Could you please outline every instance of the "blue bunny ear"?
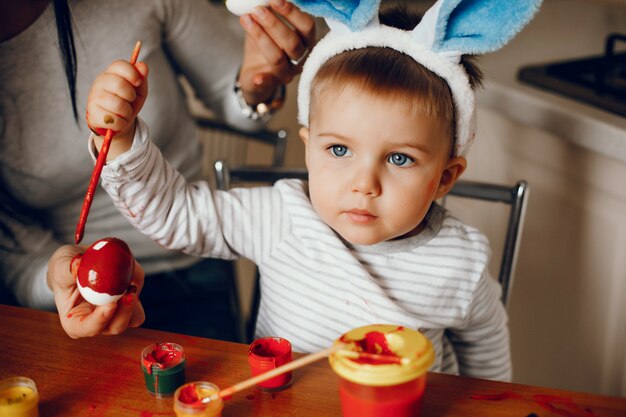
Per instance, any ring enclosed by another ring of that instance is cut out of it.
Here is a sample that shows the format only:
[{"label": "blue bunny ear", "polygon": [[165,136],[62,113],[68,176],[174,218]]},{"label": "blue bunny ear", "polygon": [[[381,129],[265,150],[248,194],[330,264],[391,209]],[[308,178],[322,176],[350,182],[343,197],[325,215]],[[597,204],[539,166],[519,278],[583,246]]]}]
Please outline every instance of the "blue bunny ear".
[{"label": "blue bunny ear", "polygon": [[448,52],[453,51],[465,54],[480,54],[494,51],[499,49],[509,41],[530,21],[541,5],[542,0],[440,0],[437,5],[432,7],[436,10],[436,19],[434,37],[432,47],[434,51]]},{"label": "blue bunny ear", "polygon": [[321,17],[342,23],[352,31],[357,31],[363,29],[372,20],[377,20],[378,13],[381,0],[289,0],[303,11],[304,11],[314,16]]}]

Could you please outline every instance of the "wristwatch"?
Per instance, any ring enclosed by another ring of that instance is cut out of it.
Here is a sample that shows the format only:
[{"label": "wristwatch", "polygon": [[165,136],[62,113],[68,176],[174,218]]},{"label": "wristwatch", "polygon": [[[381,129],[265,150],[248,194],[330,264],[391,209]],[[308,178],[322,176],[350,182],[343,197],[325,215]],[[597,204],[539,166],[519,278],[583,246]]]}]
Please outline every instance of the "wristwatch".
[{"label": "wristwatch", "polygon": [[234,87],[234,91],[236,95],[238,103],[244,116],[252,120],[267,121],[275,111],[282,107],[285,97],[286,89],[284,85],[281,85],[269,100],[270,101],[260,103],[254,106],[248,104],[245,99],[241,88],[241,84],[237,78]]}]

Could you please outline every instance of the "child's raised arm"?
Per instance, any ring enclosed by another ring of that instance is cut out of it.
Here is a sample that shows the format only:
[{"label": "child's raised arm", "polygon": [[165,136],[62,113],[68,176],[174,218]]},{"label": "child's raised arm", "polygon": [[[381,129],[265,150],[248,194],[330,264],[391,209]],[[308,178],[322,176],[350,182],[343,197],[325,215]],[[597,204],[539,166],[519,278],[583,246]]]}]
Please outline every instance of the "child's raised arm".
[{"label": "child's raised arm", "polygon": [[120,60],[114,62],[103,72],[96,77],[89,94],[87,102],[87,123],[90,129],[99,136],[94,139],[96,149],[100,150],[105,132],[108,128],[114,131],[114,137],[107,156],[107,160],[111,160],[130,149],[134,135],[136,117],[146,100],[148,91],[148,66],[141,61],[133,65],[126,61]]}]

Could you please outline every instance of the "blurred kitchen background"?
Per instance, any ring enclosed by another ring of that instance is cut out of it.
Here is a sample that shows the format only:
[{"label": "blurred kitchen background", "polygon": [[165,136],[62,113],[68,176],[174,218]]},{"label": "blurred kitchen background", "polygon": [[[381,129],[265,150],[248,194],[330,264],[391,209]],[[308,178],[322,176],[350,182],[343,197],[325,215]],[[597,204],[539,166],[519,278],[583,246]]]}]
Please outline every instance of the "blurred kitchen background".
[{"label": "blurred kitchen background", "polygon": [[[626,397],[626,38],[614,37],[614,57],[597,67],[610,34],[626,34],[626,0],[546,0],[536,18],[505,48],[480,59],[487,83],[478,96],[478,137],[468,157],[469,167],[463,178],[507,184],[523,179],[530,184],[530,196],[509,307],[515,382]],[[493,249],[492,274],[497,276],[506,218],[505,208],[486,208],[460,201],[447,201],[447,206],[461,218],[485,231],[491,239]],[[233,163],[268,164],[272,157],[271,147],[246,141],[222,142],[207,138],[205,144],[213,157],[220,153]],[[287,104],[271,122],[272,128],[286,128],[289,132],[285,166],[304,166],[304,155],[296,120],[296,82],[289,87]],[[239,264],[239,290],[244,314],[249,314],[253,267],[242,260]],[[408,0],[403,2],[424,11],[433,1]],[[553,68],[545,65],[590,59]],[[519,81],[521,68],[529,81]],[[214,160],[207,160],[207,175]]]}]

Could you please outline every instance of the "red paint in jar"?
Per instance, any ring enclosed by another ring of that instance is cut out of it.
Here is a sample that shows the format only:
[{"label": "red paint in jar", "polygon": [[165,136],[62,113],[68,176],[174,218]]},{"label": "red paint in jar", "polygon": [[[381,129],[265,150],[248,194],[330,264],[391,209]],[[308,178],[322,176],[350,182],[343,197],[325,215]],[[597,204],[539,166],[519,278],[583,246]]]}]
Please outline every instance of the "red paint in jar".
[{"label": "red paint in jar", "polygon": [[344,349],[364,354],[356,359],[345,355],[331,354],[329,358],[330,365],[340,378],[339,389],[343,417],[420,417],[426,383],[427,373],[435,358],[434,351],[431,342],[418,331],[393,325],[378,324],[355,328],[342,336],[334,343],[342,345]]},{"label": "red paint in jar", "polygon": [[[248,356],[248,360],[252,375],[255,376],[278,367],[292,361],[292,349],[291,344],[288,340],[278,337],[268,337],[255,340],[249,347]],[[292,372],[287,372],[257,384],[258,388],[268,391],[278,391],[289,387],[292,379]]]},{"label": "red paint in jar", "polygon": [[[344,335],[340,339],[341,342],[354,344],[357,352],[369,354],[368,356],[363,356],[359,358],[351,358],[352,361],[363,364],[380,365],[385,364],[400,363],[400,358],[396,353],[391,350],[387,341],[385,333],[374,331],[366,333],[362,339],[356,340],[351,340]],[[400,330],[403,328],[397,328]]]},{"label": "red paint in jar", "polygon": [[383,416],[394,417],[420,417],[426,381],[426,373],[417,379],[402,384],[390,386],[371,386],[355,383],[342,378],[340,382],[339,390],[342,407],[342,415],[353,417],[379,417]]}]

